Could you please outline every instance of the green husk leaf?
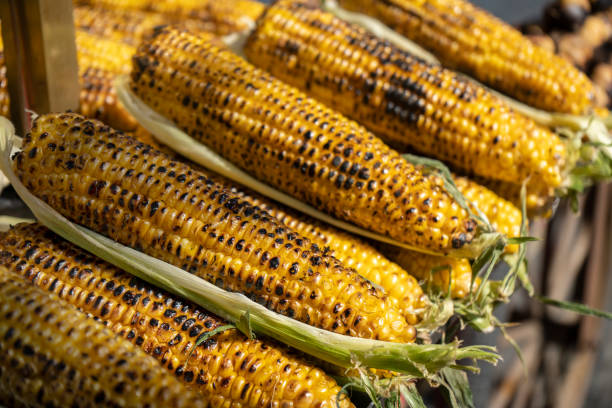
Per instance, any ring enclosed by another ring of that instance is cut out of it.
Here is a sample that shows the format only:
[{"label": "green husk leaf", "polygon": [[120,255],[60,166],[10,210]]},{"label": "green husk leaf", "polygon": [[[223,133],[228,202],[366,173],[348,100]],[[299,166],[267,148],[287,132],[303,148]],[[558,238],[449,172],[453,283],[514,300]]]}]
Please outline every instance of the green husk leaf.
[{"label": "green husk leaf", "polygon": [[589,306],[579,303],[567,301],[563,301],[542,296],[536,296],[536,299],[545,304],[560,308],[566,310],[571,311],[583,315],[593,316],[607,319],[612,321],[612,313],[598,309],[589,307]]},{"label": "green husk leaf", "polygon": [[[415,380],[409,376],[396,376],[389,378],[382,378],[363,368],[357,367],[352,373],[351,377],[334,377],[337,383],[343,387],[338,394],[338,398],[343,394],[347,395],[349,390],[363,393],[369,396],[372,401],[369,407],[394,408],[402,408],[401,397],[404,397],[409,407],[423,408],[424,406],[415,384]],[[438,375],[429,383],[435,386],[439,383]],[[354,375],[356,371],[358,376]]]},{"label": "green husk leaf", "polygon": [[[526,244],[528,241],[518,243],[519,248],[515,256],[506,255],[504,259],[506,263],[510,266],[510,270],[504,279],[502,285],[502,296],[509,298],[514,291],[516,278],[518,277],[526,290],[532,295],[534,291],[533,286],[529,279],[527,271],[526,250]],[[527,188],[525,182],[521,188],[520,196],[521,202],[521,217],[520,234],[522,238],[527,234],[527,211],[526,204]]]},{"label": "green husk leaf", "polygon": [[251,324],[250,311],[248,310],[240,316],[239,320],[236,325],[236,326],[244,335],[250,339],[254,339],[255,337],[252,328]]},{"label": "green husk leaf", "polygon": [[432,332],[444,325],[454,315],[454,305],[452,300],[448,297],[442,298],[436,302],[431,301],[424,309],[423,313],[420,315],[421,321],[416,326],[418,333],[427,336]]},{"label": "green husk leaf", "polygon": [[539,241],[539,238],[535,237],[525,236],[521,237],[517,237],[507,238],[507,243],[508,245],[517,244],[521,244],[529,242]]},{"label": "green husk leaf", "polygon": [[526,368],[524,357],[521,349],[517,342],[509,335],[504,325],[500,325],[500,329],[504,337],[512,347],[517,355],[522,364],[525,371],[525,375],[527,375],[527,366]]},{"label": "green husk leaf", "polygon": [[370,398],[373,405],[377,408],[383,408],[381,402],[378,397],[379,395],[373,383],[370,379],[368,373],[364,370],[357,370],[360,376],[360,379],[364,389]]},{"label": "green husk leaf", "polygon": [[65,239],[145,281],[190,300],[235,325],[239,323],[242,316],[248,311],[250,325],[253,332],[276,339],[303,352],[340,367],[352,368],[358,366],[388,370],[406,374],[416,378],[433,378],[440,369],[453,365],[458,360],[465,358],[478,359],[495,364],[500,358],[493,347],[483,346],[460,347],[457,341],[448,344],[428,345],[394,343],[350,337],[317,328],[271,311],[241,294],[226,291],[200,278],[181,269],[123,245],[68,220],[47,204],[29,192],[13,171],[10,156],[15,130],[7,119],[0,117],[0,168],[6,175],[21,198],[40,222]]},{"label": "green husk leaf", "polygon": [[348,398],[350,399],[349,389],[354,385],[352,383],[348,383],[344,385],[343,385],[338,393],[336,397],[336,408],[341,408],[340,403],[343,399]]},{"label": "green husk leaf", "polygon": [[521,255],[522,254],[518,253],[513,254],[506,254],[501,257],[508,265],[516,265],[516,275],[524,288],[528,292],[530,296],[534,296],[534,289],[533,285],[530,280],[528,274],[528,264],[526,258],[520,259]]},{"label": "green husk leaf", "polygon": [[[219,155],[211,149],[192,138],[167,119],[153,110],[131,91],[128,76],[119,76],[115,81],[115,88],[119,99],[132,116],[161,143],[166,145],[185,157],[227,178],[245,186],[263,195],[319,220],[344,230],[370,239],[419,252],[440,256],[445,254],[435,252],[412,246],[383,235],[372,232],[332,217],[256,179]],[[486,236],[476,242],[470,254],[477,251],[480,247],[496,237]],[[467,248],[460,251],[455,251],[447,255],[464,257]]]},{"label": "green husk leaf", "polygon": [[[476,291],[475,298],[479,299],[486,284],[489,280],[491,274],[501,256],[503,252],[503,248],[495,248],[493,254],[489,263],[482,278],[482,281]],[[474,282],[472,280],[472,287]]]},{"label": "green husk leaf", "polygon": [[410,383],[407,385],[400,385],[399,387],[400,393],[403,397],[406,403],[409,408],[427,408],[423,401],[414,383]]},{"label": "green husk leaf", "polygon": [[449,399],[453,408],[474,408],[473,397],[469,384],[468,378],[465,372],[451,368],[446,368],[440,371],[440,377],[442,378],[441,383],[447,391]]},{"label": "green husk leaf", "polygon": [[[530,281],[527,273],[526,250],[526,244],[534,239],[525,236],[527,231],[526,200],[526,187],[524,184],[521,189],[521,207],[522,217],[520,229],[520,237],[509,241],[519,246],[516,254],[503,254],[504,248],[500,245],[490,248],[472,263],[473,274],[472,281],[473,287],[477,276],[481,276],[481,283],[476,291],[472,290],[466,298],[455,301],[455,309],[463,322],[481,331],[491,331],[496,327],[503,328],[503,324],[493,315],[494,307],[499,304],[508,302],[515,289],[517,277],[529,293],[533,294],[533,286]],[[501,281],[490,281],[489,278],[495,265],[500,257],[511,267]]]},{"label": "green husk leaf", "polygon": [[472,290],[465,298],[454,301],[454,307],[457,314],[461,319],[462,322],[482,332],[491,332],[500,324],[498,320],[493,314],[495,307],[499,304],[508,301],[508,296],[502,291],[503,282],[489,279],[493,269],[502,255],[504,248],[496,247],[490,249],[490,254],[486,254],[490,259],[483,262],[473,264],[473,273],[472,286],[476,281],[476,277],[480,277],[481,281],[478,288]]}]

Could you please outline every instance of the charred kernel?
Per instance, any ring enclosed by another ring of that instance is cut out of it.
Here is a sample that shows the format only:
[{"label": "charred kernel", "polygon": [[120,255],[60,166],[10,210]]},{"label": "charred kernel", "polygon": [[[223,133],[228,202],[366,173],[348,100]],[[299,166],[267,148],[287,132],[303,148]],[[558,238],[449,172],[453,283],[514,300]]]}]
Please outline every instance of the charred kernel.
[{"label": "charred kernel", "polygon": [[455,249],[456,248],[460,248],[465,244],[466,240],[465,234],[460,234],[460,235],[454,238],[453,237],[452,244]]},{"label": "charred kernel", "polygon": [[359,171],[358,176],[360,179],[367,180],[370,178],[370,174],[368,169],[366,168],[364,168]]},{"label": "charred kernel", "polygon": [[279,267],[280,263],[280,259],[277,257],[275,257],[270,260],[270,267],[273,269],[277,269]]},{"label": "charred kernel", "polygon": [[102,180],[98,180],[91,183],[88,190],[88,194],[92,196],[98,197],[99,195],[101,190],[106,186],[106,182]]},{"label": "charred kernel", "polygon": [[341,188],[346,178],[343,174],[339,174],[336,180],[335,184],[337,188]]}]

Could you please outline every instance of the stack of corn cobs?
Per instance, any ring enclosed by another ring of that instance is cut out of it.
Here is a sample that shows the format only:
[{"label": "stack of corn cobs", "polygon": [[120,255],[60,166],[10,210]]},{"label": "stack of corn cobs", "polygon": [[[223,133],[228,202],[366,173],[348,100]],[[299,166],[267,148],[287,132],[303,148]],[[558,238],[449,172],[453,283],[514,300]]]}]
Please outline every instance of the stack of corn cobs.
[{"label": "stack of corn cobs", "polygon": [[[536,46],[511,27],[462,0],[339,0],[279,0],[268,6],[246,0],[205,1],[90,0],[75,3],[76,40],[82,88],[80,112],[34,115],[30,132],[20,140],[5,119],[0,130],[1,168],[38,220],[13,226],[0,236],[0,404],[7,406],[87,406],[344,407],[371,402],[378,406],[424,406],[415,386],[418,379],[446,389],[453,406],[469,406],[465,370],[477,370],[465,359],[495,363],[499,356],[489,347],[460,345],[455,330],[470,325],[485,332],[502,325],[493,315],[494,306],[509,299],[519,283],[531,290],[524,261],[528,216],[549,216],[560,197],[575,198],[584,188],[612,175],[608,111],[595,105],[591,81],[566,61]],[[2,114],[8,114],[6,88],[2,80]],[[490,273],[502,261],[502,276],[494,281]]]}]

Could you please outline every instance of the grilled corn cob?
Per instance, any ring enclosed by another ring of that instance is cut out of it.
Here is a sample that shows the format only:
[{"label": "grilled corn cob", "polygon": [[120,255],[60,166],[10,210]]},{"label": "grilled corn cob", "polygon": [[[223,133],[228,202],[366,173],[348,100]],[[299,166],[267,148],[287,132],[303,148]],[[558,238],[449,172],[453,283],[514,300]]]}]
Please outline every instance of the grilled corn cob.
[{"label": "grilled corn cob", "polygon": [[138,126],[137,122],[127,111],[118,99],[113,83],[116,74],[107,71],[91,67],[85,69],[80,76],[81,87],[79,112],[88,117],[95,118],[103,120],[118,129],[129,131],[135,130]]},{"label": "grilled corn cob", "polygon": [[79,76],[81,88],[79,112],[86,116],[102,120],[119,129],[125,131],[135,131],[138,127],[137,122],[127,111],[118,99],[113,84],[116,75],[129,72],[131,58],[135,52],[136,48],[117,40],[112,40],[80,30],[76,30],[77,54],[79,69]]},{"label": "grilled corn cob", "polygon": [[223,35],[244,30],[250,28],[255,20],[263,11],[265,7],[261,2],[250,0],[160,0],[89,0],[80,3],[103,7],[112,10],[137,10],[161,13],[177,22],[182,22],[187,18],[207,24],[214,28],[215,35]]},{"label": "grilled corn cob", "polygon": [[476,224],[443,188],[441,179],[435,176],[426,176],[420,167],[415,167],[365,129],[252,66],[226,48],[217,46],[205,35],[197,36],[169,27],[160,31],[154,39],[139,48],[132,73],[132,89],[143,101],[191,135],[261,180],[334,216],[425,250],[442,253],[463,247],[473,239]]},{"label": "grilled corn cob", "polygon": [[367,14],[378,19],[399,33],[431,51],[445,66],[467,73],[482,82],[534,107],[550,111],[578,114],[588,114],[592,108],[593,86],[587,77],[567,61],[533,44],[518,31],[504,22],[464,0],[339,0],[339,4],[348,9]]},{"label": "grilled corn cob", "polygon": [[385,255],[402,267],[409,273],[423,282],[426,286],[431,285],[444,293],[449,290],[452,297],[456,299],[464,298],[470,291],[472,275],[472,269],[469,260],[446,257],[441,257],[407,251],[385,245],[383,250]]},{"label": "grilled corn cob", "polygon": [[[333,380],[320,370],[288,355],[285,349],[246,338],[234,329],[228,330],[214,336],[198,347],[189,355],[198,337],[225,324],[222,320],[189,303],[173,297],[125,273],[63,240],[41,225],[33,224],[22,224],[0,235],[0,262],[33,284],[56,294],[63,299],[99,319],[113,331],[137,345],[171,371],[181,380],[197,389],[212,406],[252,407],[275,406],[306,406],[335,407],[336,396],[340,390]],[[341,405],[350,406],[346,399]]]},{"label": "grilled corn cob", "polygon": [[518,184],[530,177],[530,185],[545,185],[552,190],[561,184],[566,151],[560,138],[547,129],[536,125],[533,121],[514,112],[502,101],[482,88],[468,82],[451,71],[425,63],[406,52],[314,6],[310,1],[279,1],[269,8],[248,40],[245,51],[250,61],[281,79],[301,88],[314,97],[358,121],[398,149],[413,150],[441,160],[466,173],[493,177]]},{"label": "grilled corn cob", "polygon": [[205,174],[184,164],[172,161],[165,155],[94,120],[89,121],[78,114],[47,114],[37,118],[30,133],[24,138],[23,151],[15,156],[16,173],[31,191],[64,215],[75,221],[125,244],[189,271],[227,290],[241,292],[272,310],[324,329],[359,337],[406,342],[414,340],[416,332],[380,292],[355,272],[346,268],[336,259],[326,255],[304,238],[290,230],[264,212],[256,209],[229,192],[228,185],[216,183]]},{"label": "grilled corn cob", "polygon": [[134,46],[139,44],[143,39],[151,36],[157,27],[168,24],[175,23],[194,31],[204,31],[219,34],[225,34],[235,31],[238,27],[233,28],[230,23],[210,20],[187,18],[179,18],[159,13],[136,10],[114,9],[86,6],[78,6],[73,10],[76,28],[113,40],[120,41]]},{"label": "grilled corn cob", "polygon": [[385,290],[396,307],[401,310],[409,323],[416,324],[419,320],[418,316],[428,301],[417,281],[398,265],[390,261],[376,249],[364,241],[345,232],[306,216],[298,214],[266,199],[252,192],[233,187],[232,191],[251,204],[264,210],[297,233],[309,239],[326,253],[338,259],[347,267],[355,269],[359,274]]},{"label": "grilled corn cob", "polygon": [[161,407],[203,407],[208,406],[200,395],[188,389],[170,374],[161,368],[155,360],[111,332],[102,325],[56,297],[26,283],[14,274],[4,269],[0,271],[0,385],[4,393],[11,395],[20,403],[32,407],[134,407],[138,406]]},{"label": "grilled corn cob", "polygon": [[129,44],[135,46],[144,38],[146,38],[152,34],[155,28],[168,23],[169,19],[158,13],[151,13],[135,10],[125,11],[86,6],[78,6],[74,8],[74,19],[76,28],[87,32],[91,34],[103,37],[112,40],[124,42]]},{"label": "grilled corn cob", "polygon": [[76,41],[79,70],[81,73],[88,68],[92,68],[104,70],[117,74],[128,73],[130,70],[130,61],[135,52],[136,48],[120,41],[113,40],[94,35],[82,30],[76,30]]}]

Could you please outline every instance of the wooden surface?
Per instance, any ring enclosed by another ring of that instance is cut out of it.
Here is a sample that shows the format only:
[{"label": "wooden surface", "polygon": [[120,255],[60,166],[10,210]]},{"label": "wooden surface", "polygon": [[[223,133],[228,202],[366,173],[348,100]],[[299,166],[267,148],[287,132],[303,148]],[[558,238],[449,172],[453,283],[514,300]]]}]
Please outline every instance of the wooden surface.
[{"label": "wooden surface", "polygon": [[7,76],[11,106],[11,116],[18,134],[24,134],[24,129],[28,129],[28,117],[25,110],[29,109],[38,113],[45,113],[55,111],[75,110],[78,106],[80,85],[78,79],[78,71],[72,7],[72,0],[2,0],[0,4],[0,14],[7,66]]}]

